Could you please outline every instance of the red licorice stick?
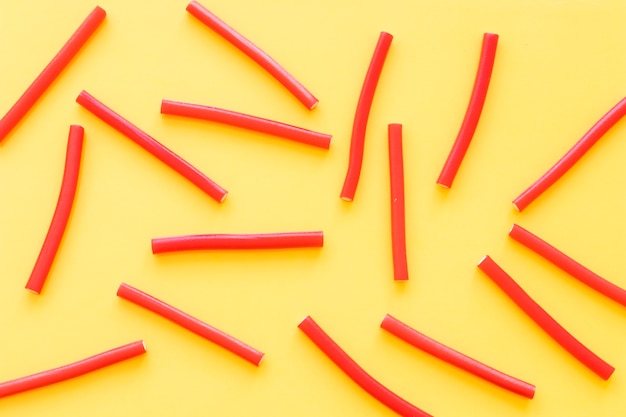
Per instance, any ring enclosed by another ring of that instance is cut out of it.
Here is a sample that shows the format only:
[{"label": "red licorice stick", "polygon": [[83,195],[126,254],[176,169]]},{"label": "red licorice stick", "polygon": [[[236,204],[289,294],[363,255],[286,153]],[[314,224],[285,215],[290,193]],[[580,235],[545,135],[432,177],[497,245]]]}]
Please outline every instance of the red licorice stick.
[{"label": "red licorice stick", "polygon": [[477,72],[472,93],[466,112],[465,116],[455,141],[438,179],[436,183],[446,188],[450,188],[469,146],[475,132],[480,117],[487,93],[490,81],[494,63],[498,39],[498,35],[491,33],[485,33],[483,37],[481,53]]},{"label": "red licorice stick", "polygon": [[20,121],[60,74],[96,30],[106,17],[106,12],[101,8],[96,6],[57,54],[10,109],[0,121],[0,142],[4,139]]},{"label": "red licorice stick", "polygon": [[203,6],[195,1],[191,1],[188,5],[186,9],[189,13],[236,47],[253,60],[274,77],[304,105],[310,110],[316,107],[318,100],[298,81],[272,58],[266,53]]},{"label": "red licorice stick", "polygon": [[368,119],[374,95],[382,70],[389,49],[393,38],[391,34],[385,32],[381,32],[363,84],[357,106],[353,125],[348,168],[341,194],[341,198],[346,201],[353,201],[360,175],[363,157],[365,137]]},{"label": "red licorice stick", "polygon": [[513,201],[514,208],[521,212],[530,204],[558,180],[584,156],[598,140],[626,114],[626,96],[610,110],[597,122],[592,127],[582,138],[541,177],[529,187]]},{"label": "red licorice stick", "polygon": [[84,129],[78,125],[71,125],[69,134],[63,178],[60,192],[55,211],[47,234],[40,252],[29,279],[26,284],[26,288],[36,293],[40,294],[50,270],[66,228],[71,211],[76,192],[80,167],[84,137]]},{"label": "red licorice stick", "polygon": [[391,206],[391,218],[392,248],[394,272],[394,280],[399,281],[408,280],[408,272],[406,248],[404,179],[403,164],[402,129],[402,124],[389,124],[388,129],[389,162],[390,170]]},{"label": "red licorice stick", "polygon": [[323,247],[323,232],[319,231],[313,232],[296,232],[261,234],[217,234],[189,235],[152,239],[152,250],[154,254],[183,251],[202,250],[278,249],[293,248]]},{"label": "red licorice stick", "polygon": [[541,256],[572,276],[595,290],[623,305],[626,306],[626,290],[623,289],[599,276],[535,235],[523,228],[514,224],[511,230],[509,236]]},{"label": "red licorice stick", "polygon": [[431,416],[400,397],[384,386],[370,375],[353,360],[340,346],[336,344],[310,316],[307,316],[298,326],[315,345],[341,369],[346,374],[363,389],[379,401],[400,415],[405,416]]},{"label": "red licorice stick", "polygon": [[587,367],[603,379],[607,380],[614,371],[613,367],[600,358],[586,347],[568,332],[539,305],[501,268],[488,256],[485,256],[477,266],[497,285],[536,323],[549,335],[566,350]]},{"label": "red licorice stick", "polygon": [[485,380],[510,391],[528,398],[533,398],[535,393],[535,386],[499,371],[487,365],[465,355],[419,332],[390,315],[386,315],[381,324],[382,328],[415,347],[424,351],[455,366],[473,374]]},{"label": "red licorice stick", "polygon": [[24,377],[0,383],[0,397],[5,397],[70,379],[131,358],[142,354],[146,352],[146,348],[143,341],[136,341],[70,364]]},{"label": "red licorice stick", "polygon": [[223,202],[227,195],[227,191],[214,182],[201,172],[186,161],[137,127],[109,108],[85,91],[82,91],[77,98],[76,102],[106,123],[133,141],[162,162],[177,172],[218,202]]},{"label": "red licorice stick", "polygon": [[257,366],[261,363],[264,353],[257,350],[233,337],[186,313],[173,307],[154,297],[124,283],[122,283],[117,292],[118,296],[134,303],[163,317],[196,334],[224,348]]},{"label": "red licorice stick", "polygon": [[326,149],[329,148],[332,136],[330,135],[317,132],[270,120],[236,112],[219,108],[181,102],[166,100],[162,100],[161,113],[205,120],[226,124],[293,140],[302,143]]}]

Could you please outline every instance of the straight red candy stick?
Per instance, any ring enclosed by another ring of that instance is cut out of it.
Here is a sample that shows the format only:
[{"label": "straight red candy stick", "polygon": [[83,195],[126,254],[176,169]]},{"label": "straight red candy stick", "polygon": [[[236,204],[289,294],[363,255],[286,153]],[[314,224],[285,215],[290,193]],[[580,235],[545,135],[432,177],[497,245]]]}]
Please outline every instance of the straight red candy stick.
[{"label": "straight red candy stick", "polygon": [[330,147],[331,135],[321,133],[266,119],[219,108],[168,100],[162,100],[161,113],[211,121],[230,125],[289,139],[302,143],[326,149]]},{"label": "straight red candy stick", "polygon": [[68,222],[76,192],[80,167],[84,137],[84,129],[78,125],[72,125],[70,128],[67,149],[65,166],[61,188],[57,204],[50,226],[39,255],[26,285],[26,288],[38,294],[41,292],[57,252]]},{"label": "straight red candy stick", "polygon": [[76,31],[61,49],[0,121],[0,142],[4,139],[20,121],[60,74],[105,19],[107,13],[101,8],[96,6]]},{"label": "straight red candy stick", "polygon": [[118,296],[134,303],[159,315],[200,336],[232,352],[251,363],[257,366],[261,363],[264,354],[248,345],[231,336],[168,304],[154,297],[124,283],[122,283],[117,292]]},{"label": "straight red candy stick", "polygon": [[516,304],[536,323],[549,335],[566,350],[587,367],[603,379],[606,380],[611,376],[615,369],[587,348],[567,331],[538,304],[500,267],[487,255],[480,262],[478,266],[494,283],[499,286],[512,301]]},{"label": "straight red candy stick", "polygon": [[508,235],[515,240],[546,259],[558,267],[583,283],[606,296],[623,305],[626,306],[626,290],[621,288],[598,275],[538,237],[520,226],[514,225]]},{"label": "straight red candy stick", "polygon": [[191,1],[186,8],[188,12],[225,39],[239,49],[263,68],[282,84],[286,88],[304,105],[310,110],[317,106],[318,100],[298,81],[272,58],[262,50],[215,15],[196,1]]},{"label": "straight red candy stick", "polygon": [[87,358],[67,365],[9,381],[0,383],[0,397],[8,396],[49,385],[80,376],[99,369],[134,357],[145,353],[146,349],[143,341],[137,341]]},{"label": "straight red candy stick", "polygon": [[323,232],[319,231],[313,232],[300,232],[257,234],[219,234],[187,235],[152,239],[152,250],[154,254],[183,251],[200,250],[230,250],[273,249],[323,247]]},{"label": "straight red candy stick", "polygon": [[385,315],[380,327],[415,347],[424,351],[455,366],[473,374],[483,379],[510,391],[528,398],[533,398],[535,393],[535,386],[508,375],[463,354],[421,333],[389,315]]},{"label": "straight red candy stick", "polygon": [[537,198],[557,181],[582,158],[601,137],[622,118],[626,115],[626,96],[610,110],[597,122],[591,128],[582,138],[541,177],[529,187],[513,201],[513,205],[518,211],[522,211]]},{"label": "straight red candy stick", "polygon": [[409,280],[406,249],[405,212],[404,177],[403,162],[402,131],[402,124],[389,124],[388,130],[389,164],[390,168],[391,212],[392,250],[394,273],[394,279],[397,281],[402,281]]},{"label": "straight red candy stick", "polygon": [[177,172],[206,193],[212,198],[219,202],[223,202],[228,192],[186,161],[137,127],[109,108],[85,91],[82,91],[77,98],[76,102],[106,123],[133,141],[162,162]]}]

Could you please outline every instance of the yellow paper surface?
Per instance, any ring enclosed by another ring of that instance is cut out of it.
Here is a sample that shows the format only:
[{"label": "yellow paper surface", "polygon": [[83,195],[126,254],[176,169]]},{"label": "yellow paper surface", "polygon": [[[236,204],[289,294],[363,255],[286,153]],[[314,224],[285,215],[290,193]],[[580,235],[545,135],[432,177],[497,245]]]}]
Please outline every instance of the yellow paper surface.
[{"label": "yellow paper surface", "polygon": [[[626,194],[626,126],[621,121],[566,175],[522,213],[514,212],[511,201],[557,161],[597,120],[626,94],[626,4],[621,1],[337,1],[239,0],[201,3],[275,58],[321,101],[311,112],[261,68],[186,12],[186,1],[101,0],[108,19],[0,147],[0,382],[53,368],[135,340],[145,339],[148,354],[64,383],[1,399],[0,413],[9,416],[392,416],[393,412],[368,395],[339,371],[296,326],[310,314],[365,370],[403,398],[435,416],[620,416],[626,409],[626,309],[591,290],[506,236],[513,222],[527,228],[615,284],[626,287]],[[87,1],[34,1],[0,3],[0,114],[6,112],[96,5]],[[41,296],[24,289],[50,223],[60,189],[69,124],[82,124],[86,133],[78,190],[67,231]],[[475,265],[486,253],[492,256],[524,289],[578,339],[617,369],[605,382],[579,363],[520,311]],[[153,256],[150,238],[197,233],[257,233],[324,230],[323,249],[201,252]],[[84,89],[182,156],[230,192],[221,205],[74,102]],[[159,115],[161,98],[226,108],[334,135],[328,151],[219,124]],[[536,397],[529,401],[426,355],[378,328],[387,313],[457,350],[537,386]],[[473,84],[484,31],[500,34],[492,80],[478,128],[451,190],[434,185],[462,121]],[[375,96],[368,125],[362,173],[354,202],[346,204],[338,198],[347,168],[352,122],[362,83],[380,31],[395,35]],[[258,368],[219,347],[115,295],[123,281],[173,305],[267,353]],[[386,124],[403,123],[409,283],[393,282]]]}]

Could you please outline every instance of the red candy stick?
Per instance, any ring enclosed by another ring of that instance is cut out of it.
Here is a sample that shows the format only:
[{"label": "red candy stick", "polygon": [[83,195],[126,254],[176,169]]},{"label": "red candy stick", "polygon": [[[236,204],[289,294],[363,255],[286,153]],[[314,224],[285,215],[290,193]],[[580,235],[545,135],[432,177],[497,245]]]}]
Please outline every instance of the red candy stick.
[{"label": "red candy stick", "polygon": [[626,114],[626,98],[624,98],[610,110],[554,165],[541,177],[514,200],[513,204],[516,209],[521,212],[530,204],[558,180],[583,157],[586,152],[612,127]]},{"label": "red candy stick", "polygon": [[475,132],[480,117],[487,93],[494,63],[498,39],[498,35],[491,33],[484,33],[483,40],[479,64],[473,89],[463,122],[453,146],[436,183],[446,188],[450,188],[469,146]]},{"label": "red candy stick", "polygon": [[324,332],[314,320],[308,315],[298,326],[316,346],[340,368],[345,373],[362,388],[379,401],[400,415],[409,417],[420,416],[431,416],[400,397],[381,384],[371,376],[364,370]]},{"label": "red candy stick", "polygon": [[191,182],[206,193],[212,198],[219,202],[223,202],[227,195],[227,191],[214,182],[197,169],[150,136],[96,99],[84,90],[77,97],[76,102],[106,123],[130,139]]},{"label": "red candy stick", "polygon": [[166,100],[162,100],[161,113],[211,121],[226,124],[293,140],[302,143],[326,149],[329,148],[332,136],[327,134],[320,133],[267,119],[257,117],[219,108],[181,102]]},{"label": "red candy stick", "polygon": [[360,175],[362,164],[366,129],[375,91],[380,77],[385,60],[393,38],[391,34],[385,32],[381,32],[363,84],[356,110],[352,132],[348,169],[340,197],[346,201],[353,201]]},{"label": "red candy stick", "polygon": [[5,397],[70,379],[131,358],[145,353],[146,349],[143,341],[137,341],[87,358],[70,364],[28,376],[0,383],[0,397]]},{"label": "red candy stick", "polygon": [[391,213],[392,248],[394,271],[394,279],[398,281],[408,280],[408,272],[406,248],[405,225],[405,207],[404,184],[403,159],[402,140],[402,124],[389,124],[388,129],[389,161],[390,169]]},{"label": "red candy stick", "polygon": [[106,13],[101,7],[96,7],[88,16],[72,36],[17,101],[0,121],[0,142],[4,139],[20,121],[53,82],[60,74],[96,30],[106,17]]},{"label": "red candy stick", "polygon": [[578,280],[597,291],[619,303],[626,306],[626,291],[596,274],[566,255],[540,238],[518,225],[514,225],[509,234],[509,236],[549,261]]},{"label": "red candy stick", "polygon": [[587,367],[603,379],[606,380],[613,374],[614,368],[596,355],[575,338],[557,322],[522,289],[512,278],[493,261],[490,257],[487,256],[480,261],[478,267],[497,285],[536,323],[549,335],[566,350]]},{"label": "red candy stick", "polygon": [[49,229],[38,257],[26,286],[26,288],[36,293],[40,293],[48,275],[66,228],[68,222],[76,192],[84,138],[84,129],[78,125],[72,125],[70,128],[66,156],[66,160],[61,188],[56,208]]},{"label": "red candy stick", "polygon": [[188,5],[186,9],[189,13],[236,47],[256,62],[276,79],[285,87],[304,105],[310,110],[316,106],[318,101],[307,89],[271,57],[254,44],[196,1],[192,1]]},{"label": "red candy stick", "polygon": [[261,363],[264,354],[233,337],[171,306],[156,298],[126,284],[122,283],[117,292],[118,296],[134,303],[163,317],[200,336],[232,352],[251,363],[257,366]]},{"label": "red candy stick", "polygon": [[424,351],[455,366],[473,374],[485,380],[510,391],[528,398],[533,398],[535,393],[535,386],[508,375],[463,354],[434,340],[403,323],[390,315],[385,315],[380,327],[415,347]]},{"label": "red candy stick", "polygon": [[314,232],[273,233],[269,234],[218,234],[190,235],[152,239],[152,250],[154,254],[183,251],[200,250],[222,250],[245,249],[273,249],[319,247],[323,247],[323,232],[318,231]]}]

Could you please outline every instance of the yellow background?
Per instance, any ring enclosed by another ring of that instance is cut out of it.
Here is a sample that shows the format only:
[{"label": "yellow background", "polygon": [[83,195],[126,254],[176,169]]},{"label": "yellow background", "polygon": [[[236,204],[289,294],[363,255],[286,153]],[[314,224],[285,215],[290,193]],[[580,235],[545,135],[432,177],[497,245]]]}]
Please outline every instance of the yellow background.
[{"label": "yellow background", "polygon": [[[511,201],[559,158],[626,93],[626,4],[622,1],[349,1],[235,0],[202,3],[270,54],[319,98],[319,106],[311,113],[263,70],[184,11],[188,1],[101,0],[108,19],[0,148],[0,381],[59,366],[138,339],[146,340],[148,354],[71,381],[0,400],[0,414],[10,416],[298,416],[395,415],[346,378],[296,327],[309,314],[367,371],[408,401],[436,416],[618,416],[626,412],[626,308],[595,293],[507,237],[510,226],[517,222],[614,283],[626,288],[626,126],[621,121],[560,181],[522,213],[514,212]],[[0,8],[0,113],[7,111],[93,8],[96,3],[68,0],[1,1]],[[299,231],[324,230],[326,243],[322,249],[252,252],[206,252],[152,256],[150,238],[183,234]],[[23,289],[42,244],[58,197],[69,124],[82,124],[86,132],[78,192],[66,234],[42,295],[34,295]],[[475,265],[488,253],[569,331],[617,370],[607,383],[580,364],[529,320]],[[83,88],[159,140],[230,191],[221,206],[73,101]],[[468,355],[538,386],[534,400],[521,398],[432,358],[378,328],[386,312]],[[212,123],[159,115],[162,98],[222,107],[333,134],[329,151]],[[484,31],[500,34],[492,81],[478,129],[452,188],[444,191],[434,184],[462,121],[472,87]],[[361,85],[379,34],[383,30],[395,35],[375,97],[368,126],[363,171],[353,204],[338,198],[347,166],[351,126]],[[386,124],[403,123],[410,282],[393,283],[390,247],[389,197]],[[258,368],[203,339],[114,295],[122,281],[160,298],[267,353]]]}]

